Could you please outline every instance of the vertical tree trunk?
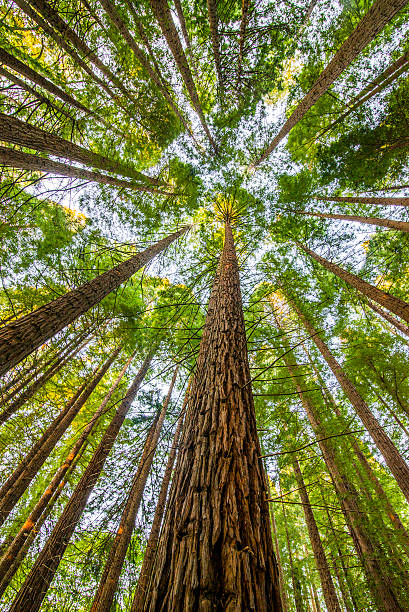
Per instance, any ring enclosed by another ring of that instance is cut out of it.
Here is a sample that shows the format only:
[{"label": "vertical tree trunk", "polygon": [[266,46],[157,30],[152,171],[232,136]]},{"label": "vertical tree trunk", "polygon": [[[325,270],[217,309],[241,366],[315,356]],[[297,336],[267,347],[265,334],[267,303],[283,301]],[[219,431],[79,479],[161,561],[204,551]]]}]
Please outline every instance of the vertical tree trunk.
[{"label": "vertical tree trunk", "polygon": [[180,230],[168,236],[127,260],[90,281],[16,321],[11,322],[0,330],[0,375],[18,363],[42,344],[87,311],[124,282],[183,234],[189,227],[185,227]]},{"label": "vertical tree trunk", "polygon": [[220,38],[218,29],[218,25],[217,4],[216,0],[207,0],[207,5],[208,15],[211,37],[213,53],[215,64],[221,102],[222,106],[224,102],[224,84],[222,72],[220,52]]},{"label": "vertical tree trunk", "polygon": [[106,373],[122,349],[118,348],[106,361],[75,401],[71,401],[48,427],[41,438],[35,443],[29,452],[3,486],[0,491],[0,524],[4,523],[10,512],[26,490],[62,436],[66,431],[100,381]]},{"label": "vertical tree trunk", "polygon": [[107,429],[56,525],[10,608],[10,612],[37,612],[40,608],[43,600],[52,581],[61,559],[68,545],[77,524],[85,508],[90,495],[103,469],[106,460],[113,446],[122,425],[150,366],[155,350],[153,348],[140,368],[134,380],[117,410]]},{"label": "vertical tree trunk", "polygon": [[337,52],[329,63],[324,69],[310,89],[289,117],[277,135],[262,153],[260,157],[253,162],[254,167],[263,162],[277,146],[280,142],[314,105],[355,58],[402,8],[406,5],[407,0],[375,0],[369,10]]},{"label": "vertical tree trunk", "polygon": [[284,525],[286,537],[287,547],[289,559],[292,583],[293,587],[293,594],[296,612],[305,612],[300,581],[298,576],[294,565],[292,552],[288,528],[287,514],[286,513],[285,504],[282,499],[282,495],[281,482],[280,484],[279,491],[284,521]]},{"label": "vertical tree trunk", "polygon": [[189,418],[186,422],[185,437],[179,453],[169,499],[166,518],[159,543],[155,572],[148,591],[145,608],[150,611],[199,610],[217,609],[270,612],[282,609],[279,597],[278,570],[273,551],[266,495],[266,484],[257,434],[246,343],[237,260],[230,225],[226,222],[224,247],[211,294],[192,390],[189,399]]},{"label": "vertical tree trunk", "polygon": [[131,612],[141,612],[145,604],[145,598],[151,576],[153,571],[154,561],[158,543],[159,535],[165,508],[168,491],[174,463],[178,447],[179,439],[184,417],[184,412],[188,398],[188,391],[187,391],[174,436],[172,446],[169,454],[153,520],[151,529],[144,556],[142,565],[131,608]]},{"label": "vertical tree trunk", "polygon": [[372,413],[369,408],[352,383],[346,375],[338,362],[332,354],[325,342],[321,339],[317,331],[293,301],[288,300],[297,315],[329,366],[341,387],[353,406],[357,414],[368,431],[385,460],[398,485],[409,502],[409,468],[393,443]]},{"label": "vertical tree trunk", "polygon": [[9,571],[13,565],[15,572],[19,568],[15,566],[15,560],[19,557],[20,551],[32,531],[37,529],[37,524],[50,501],[60,485],[66,477],[73,463],[82,451],[89,436],[100,418],[104,413],[108,403],[123,377],[133,358],[133,354],[125,364],[92,418],[88,424],[83,430],[80,436],[63,462],[56,472],[50,483],[38,501],[25,522],[7,549],[0,561],[0,584],[6,577],[11,578]]},{"label": "vertical tree trunk", "polygon": [[147,437],[144,447],[121,518],[115,538],[110,549],[108,558],[103,571],[98,589],[93,601],[90,612],[109,612],[111,609],[125,557],[131,540],[137,514],[152,464],[155,452],[177,376],[178,368],[176,368],[157,423],[153,424]]},{"label": "vertical tree trunk", "polygon": [[275,545],[275,552],[277,560],[278,569],[279,577],[280,593],[282,605],[283,612],[288,612],[288,605],[287,594],[285,590],[285,586],[284,577],[282,569],[282,564],[277,529],[273,504],[270,504],[270,515],[272,523],[272,529],[274,537]]},{"label": "vertical tree trunk", "polygon": [[341,612],[341,610],[337,596],[326,556],[312,509],[310,503],[309,496],[305,486],[303,478],[298,461],[295,459],[293,466],[301,501],[303,505],[304,515],[315,560],[319,574],[325,602],[329,612]]},{"label": "vertical tree trunk", "polygon": [[383,291],[337,265],[325,259],[307,247],[297,242],[297,246],[303,250],[319,263],[327,270],[331,272],[347,283],[359,292],[363,294],[370,299],[385,307],[409,323],[409,304],[406,302]]}]

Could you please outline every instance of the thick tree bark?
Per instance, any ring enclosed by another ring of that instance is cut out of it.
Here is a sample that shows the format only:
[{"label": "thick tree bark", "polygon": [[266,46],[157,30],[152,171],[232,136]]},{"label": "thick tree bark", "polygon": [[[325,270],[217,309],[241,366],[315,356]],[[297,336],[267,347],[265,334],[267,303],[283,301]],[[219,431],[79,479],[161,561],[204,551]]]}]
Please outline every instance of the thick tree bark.
[{"label": "thick tree bark", "polygon": [[349,196],[315,196],[315,199],[322,201],[337,202],[342,203],[346,202],[351,203],[357,203],[381,206],[381,205],[390,206],[388,205],[403,206],[409,206],[409,197],[371,197],[355,196],[357,197]]},{"label": "thick tree bark", "polygon": [[395,229],[404,232],[409,232],[409,222],[399,221],[388,219],[384,219],[376,217],[366,217],[354,215],[335,214],[296,210],[295,213],[316,217],[323,219],[331,219],[347,221],[358,222],[364,224],[386,227],[390,229]]},{"label": "thick tree bark", "polygon": [[326,344],[320,337],[318,332],[294,302],[287,297],[290,304],[314,342],[330,368],[344,392],[350,401],[356,412],[384,458],[386,463],[407,500],[409,501],[409,468],[394,444],[372,413],[367,405],[343,370],[340,365],[331,352]]},{"label": "thick tree bark", "polygon": [[102,300],[107,295],[118,287],[189,229],[185,227],[170,235],[89,282],[25,316],[8,324],[0,330],[0,375],[18,363],[42,344]]},{"label": "thick tree bark", "polygon": [[95,374],[92,379],[75,401],[71,401],[48,427],[42,436],[33,446],[29,452],[3,486],[0,491],[0,525],[4,522],[10,512],[26,490],[35,476],[70,425],[118,355],[121,349],[119,347]]},{"label": "thick tree bark", "polygon": [[135,179],[149,184],[156,185],[160,184],[160,181],[126,166],[120,163],[106,158],[100,155],[64,139],[54,134],[49,133],[35,126],[0,112],[0,127],[2,140],[7,142],[80,163]]},{"label": "thick tree bark", "polygon": [[142,565],[131,608],[131,612],[141,612],[144,606],[146,594],[153,569],[156,551],[162,522],[165,510],[166,501],[171,477],[178,447],[180,434],[184,417],[184,412],[188,398],[188,391],[187,393],[182,408],[174,436],[172,446],[168,458],[157,503],[149,537],[145,551]]},{"label": "thick tree bark", "polygon": [[149,368],[155,350],[153,348],[143,363],[103,436],[97,448],[43,549],[37,558],[32,569],[16,597],[9,612],[37,612],[40,608],[43,600],[52,581],[61,559],[66,549],[96,483],[103,469],[106,460],[113,446],[125,419]]},{"label": "thick tree bark", "polygon": [[166,517],[159,543],[155,571],[147,595],[145,609],[150,611],[199,610],[218,610],[270,612],[282,609],[279,596],[278,571],[273,550],[266,495],[266,484],[257,434],[249,368],[237,261],[230,224],[226,222],[224,247],[211,294],[189,405],[184,439],[180,449],[168,503]]},{"label": "thick tree bark", "polygon": [[389,313],[380,308],[370,300],[367,300],[366,303],[371,309],[395,327],[401,332],[409,337],[409,328]]},{"label": "thick tree bark", "polygon": [[319,574],[323,593],[328,612],[341,612],[341,610],[325,552],[321,540],[318,528],[315,519],[298,461],[296,458],[293,464],[294,471],[299,491],[300,499],[303,505],[304,515],[316,564]]},{"label": "thick tree bark", "polygon": [[407,0],[376,0],[352,33],[340,48],[287,120],[279,132],[252,165],[254,168],[267,159],[280,142],[329,88],[332,84],[358,55],[399,11],[407,4]]},{"label": "thick tree bark", "polygon": [[213,149],[217,154],[217,147],[206,122],[199,98],[186,57],[168,5],[168,0],[149,0],[154,15],[158,21],[159,25],[176,62],[195,110],[198,115],[201,124]]},{"label": "thick tree bark", "polygon": [[0,164],[10,167],[33,171],[37,171],[72,178],[80,179],[85,181],[96,182],[101,184],[117,186],[122,189],[130,189],[138,191],[170,196],[174,194],[155,187],[151,187],[144,184],[139,184],[84,169],[60,162],[56,162],[50,159],[26,153],[13,149],[0,146]]},{"label": "thick tree bark", "polygon": [[117,533],[109,551],[109,555],[102,574],[99,585],[92,604],[90,612],[109,612],[111,609],[127,550],[131,541],[137,515],[151,467],[161,431],[167,411],[179,368],[176,368],[158,420],[154,422],[148,434],[144,447],[121,518]]},{"label": "thick tree bark", "polygon": [[369,299],[374,301],[391,311],[409,323],[409,304],[402,300],[389,294],[337,265],[327,260],[302,244],[297,242],[297,246],[302,249],[325,268],[343,280],[359,292],[363,294]]},{"label": "thick tree bark", "polygon": [[50,483],[38,501],[25,522],[7,549],[0,561],[0,584],[6,579],[11,580],[10,571],[13,568],[13,575],[20,565],[16,566],[15,561],[19,558],[21,550],[32,531],[37,529],[37,524],[50,501],[60,485],[66,478],[69,471],[83,449],[88,438],[101,416],[105,413],[106,407],[108,403],[121,381],[133,358],[133,354],[125,364],[98,408],[90,421],[83,430],[77,441],[61,465],[56,472]]}]

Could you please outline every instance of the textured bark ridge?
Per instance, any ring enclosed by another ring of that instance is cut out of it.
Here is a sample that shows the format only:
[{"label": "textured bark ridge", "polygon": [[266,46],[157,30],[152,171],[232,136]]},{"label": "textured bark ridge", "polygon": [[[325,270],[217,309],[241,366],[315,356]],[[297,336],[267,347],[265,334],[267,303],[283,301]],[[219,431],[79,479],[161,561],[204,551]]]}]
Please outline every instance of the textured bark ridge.
[{"label": "textured bark ridge", "polygon": [[47,340],[51,338],[79,316],[83,314],[127,280],[154,257],[167,247],[189,228],[185,227],[170,235],[108,271],[76,289],[21,318],[8,324],[0,330],[0,375],[6,372],[32,352]]},{"label": "textured bark ridge", "polygon": [[266,482],[260,457],[246,346],[246,341],[237,260],[230,226],[226,223],[224,248],[213,287],[186,419],[185,432],[177,462],[164,525],[158,548],[156,565],[146,600],[145,610],[156,611],[246,611],[269,612],[282,610],[279,594],[278,570],[273,550],[268,508],[266,501]]}]

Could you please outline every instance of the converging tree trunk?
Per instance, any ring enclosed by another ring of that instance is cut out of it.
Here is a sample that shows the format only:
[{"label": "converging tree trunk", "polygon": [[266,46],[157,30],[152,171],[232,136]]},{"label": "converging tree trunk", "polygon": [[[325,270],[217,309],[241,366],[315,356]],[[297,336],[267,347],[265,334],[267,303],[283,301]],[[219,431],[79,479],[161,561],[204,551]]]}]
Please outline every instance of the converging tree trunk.
[{"label": "converging tree trunk", "polygon": [[230,223],[226,221],[224,246],[212,290],[191,393],[185,434],[179,453],[153,575],[146,598],[145,609],[150,611],[201,610],[235,610],[263,612],[281,610],[277,565],[274,557],[266,496],[266,484],[257,434],[249,368],[247,355],[238,266]]},{"label": "converging tree trunk", "polygon": [[354,215],[335,214],[315,212],[316,211],[301,211],[297,210],[296,213],[315,217],[323,219],[331,219],[355,222],[359,222],[359,223],[384,227],[391,229],[395,229],[404,232],[409,232],[409,222],[399,221],[388,219],[384,219],[376,217],[366,217]]},{"label": "converging tree trunk", "polygon": [[182,229],[166,237],[122,263],[102,274],[91,281],[45,305],[0,329],[0,375],[18,363],[42,344],[102,300],[107,295],[117,288],[183,234],[187,231],[188,227],[183,227]]},{"label": "converging tree trunk", "polygon": [[409,327],[408,327],[402,323],[396,318],[389,313],[390,312],[385,311],[379,307],[370,300],[367,300],[366,303],[371,309],[391,324],[404,334],[409,336]]},{"label": "converging tree trunk", "polygon": [[10,612],[37,612],[40,608],[43,600],[52,581],[59,564],[85,508],[91,493],[103,469],[106,460],[113,446],[126,417],[150,366],[155,350],[153,348],[146,358],[125,395],[90,461],[57,523],[10,608]]},{"label": "converging tree trunk", "polygon": [[[392,205],[397,206],[409,206],[409,197],[380,197],[348,196],[315,196],[315,200],[343,203],[358,203],[379,206],[388,206]],[[403,188],[406,186],[404,185],[398,188]]]}]

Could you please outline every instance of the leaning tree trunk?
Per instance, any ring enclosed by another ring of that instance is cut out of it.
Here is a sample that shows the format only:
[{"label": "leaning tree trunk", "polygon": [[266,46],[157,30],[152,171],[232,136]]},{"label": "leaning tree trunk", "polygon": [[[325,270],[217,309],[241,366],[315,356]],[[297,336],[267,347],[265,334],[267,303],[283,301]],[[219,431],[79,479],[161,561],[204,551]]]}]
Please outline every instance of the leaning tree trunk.
[{"label": "leaning tree trunk", "polygon": [[[90,421],[83,430],[80,436],[61,465],[56,472],[51,481],[15,537],[8,547],[0,561],[0,584],[7,578],[9,581],[20,566],[14,562],[20,557],[21,550],[33,530],[38,530],[37,525],[49,503],[61,484],[66,478],[68,473],[82,451],[87,440],[92,431],[99,420],[105,412],[108,403],[121,381],[133,358],[133,354],[125,364]],[[12,575],[10,576],[10,569],[13,569]]]},{"label": "leaning tree trunk", "polygon": [[326,556],[321,540],[320,536],[303,478],[298,461],[295,459],[293,466],[301,501],[303,505],[304,515],[316,564],[319,574],[325,602],[329,612],[341,612],[341,608],[338,599]]},{"label": "leaning tree trunk", "polygon": [[352,33],[340,48],[287,120],[279,132],[252,165],[254,167],[265,161],[279,143],[304,116],[308,111],[328,90],[331,85],[358,55],[399,11],[407,4],[407,0],[376,0]]},{"label": "leaning tree trunk", "polygon": [[0,330],[0,375],[18,363],[42,344],[96,304],[101,301],[104,297],[117,288],[178,238],[187,231],[188,227],[183,227],[182,229],[170,235],[89,282],[45,305],[24,317],[10,323]]},{"label": "leaning tree trunk", "polygon": [[[382,205],[387,206],[391,205],[400,206],[409,206],[409,197],[368,197],[358,196],[354,197],[350,196],[317,196],[314,198],[320,201],[325,201],[343,203],[357,203],[380,206]],[[401,188],[405,188],[404,184]]]},{"label": "leaning tree trunk", "polygon": [[331,352],[326,344],[320,337],[318,332],[313,326],[295,303],[287,299],[309,334],[332,371],[338,382],[354,408],[385,460],[398,485],[409,502],[409,468],[392,441],[374,416],[365,402],[343,370],[340,365]]},{"label": "leaning tree trunk", "polygon": [[120,352],[119,347],[95,374],[89,383],[75,401],[71,401],[48,427],[42,436],[34,445],[2,487],[0,491],[0,525],[4,522],[15,505],[27,489],[31,482],[45,462],[56,445],[68,428],[96,387],[108,370]]},{"label": "leaning tree trunk", "polygon": [[388,219],[384,219],[376,217],[366,217],[354,215],[335,214],[304,211],[297,210],[296,213],[315,217],[323,219],[331,219],[355,222],[359,222],[359,223],[384,227],[391,229],[395,229],[404,232],[409,232],[409,222],[399,221]]},{"label": "leaning tree trunk", "polygon": [[409,328],[389,313],[380,308],[370,300],[367,300],[365,303],[375,312],[395,327],[401,332],[409,337]]},{"label": "leaning tree trunk", "polygon": [[158,420],[154,422],[147,436],[143,450],[121,518],[115,538],[111,546],[108,558],[103,571],[98,588],[93,601],[90,612],[109,612],[112,606],[120,575],[135,525],[136,518],[152,464],[154,456],[177,376],[178,368],[176,368]]},{"label": "leaning tree trunk", "polygon": [[282,610],[279,595],[278,571],[273,550],[266,497],[266,483],[257,433],[247,352],[237,259],[230,224],[226,222],[224,247],[211,294],[194,380],[189,398],[189,416],[175,471],[164,524],[158,547],[157,562],[147,596],[145,609],[150,611],[201,610],[217,609],[268,612]]},{"label": "leaning tree trunk", "polygon": [[337,265],[327,260],[299,242],[296,242],[297,246],[303,250],[325,268],[347,283],[359,292],[363,294],[368,298],[376,302],[394,313],[409,323],[409,304],[400,298],[395,297],[371,284]]},{"label": "leaning tree trunk", "polygon": [[135,179],[149,184],[156,185],[160,184],[159,180],[144,174],[119,162],[107,158],[103,156],[46,131],[29,123],[0,112],[0,124],[1,136],[3,141],[25,147],[80,163]]},{"label": "leaning tree trunk", "polygon": [[43,549],[37,558],[30,572],[12,604],[9,612],[37,612],[40,608],[43,600],[52,581],[61,559],[86,506],[90,495],[103,469],[106,460],[113,446],[125,419],[149,368],[155,351],[153,348],[143,363],[103,436],[97,448]]}]

